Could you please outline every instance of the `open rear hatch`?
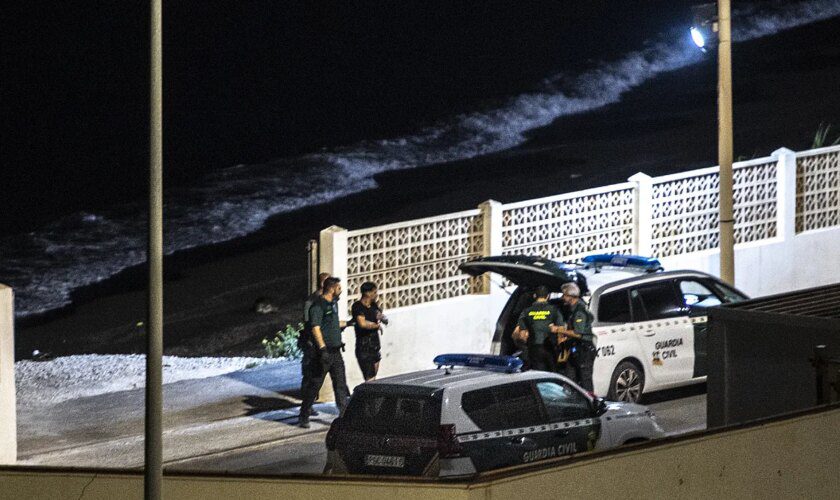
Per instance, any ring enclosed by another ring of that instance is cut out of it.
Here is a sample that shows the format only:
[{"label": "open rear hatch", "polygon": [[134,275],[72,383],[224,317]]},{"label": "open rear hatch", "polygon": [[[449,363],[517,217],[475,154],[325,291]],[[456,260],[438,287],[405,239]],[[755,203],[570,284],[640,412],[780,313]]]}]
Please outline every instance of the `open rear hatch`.
[{"label": "open rear hatch", "polygon": [[484,273],[491,272],[502,275],[516,285],[531,288],[541,285],[545,285],[553,291],[559,291],[562,285],[569,282],[575,282],[580,286],[582,293],[586,293],[587,289],[585,278],[575,270],[574,266],[566,265],[555,261],[534,256],[516,255],[500,256],[485,257],[463,263],[459,266],[460,270],[472,276],[479,276]]}]

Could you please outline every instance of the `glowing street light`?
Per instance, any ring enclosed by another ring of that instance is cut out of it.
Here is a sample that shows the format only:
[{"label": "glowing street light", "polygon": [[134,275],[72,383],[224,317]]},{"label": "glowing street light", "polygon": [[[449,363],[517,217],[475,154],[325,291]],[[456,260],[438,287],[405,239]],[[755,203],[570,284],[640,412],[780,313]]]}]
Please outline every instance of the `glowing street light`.
[{"label": "glowing street light", "polygon": [[718,29],[717,3],[708,3],[694,6],[691,7],[693,18],[692,24],[690,30],[691,37],[696,46],[706,52],[708,44],[712,44],[716,41]]},{"label": "glowing street light", "polygon": [[705,51],[706,42],[703,34],[701,30],[693,26],[690,29],[690,33],[693,41],[701,50]]},{"label": "glowing street light", "polygon": [[719,181],[719,219],[720,276],[722,280],[730,284],[734,284],[734,230],[733,167],[732,85],[731,62],[731,9],[730,0],[718,0],[718,2],[699,5],[692,7],[694,20],[690,31],[693,42],[703,51],[716,39],[718,43],[718,159],[720,168]]}]

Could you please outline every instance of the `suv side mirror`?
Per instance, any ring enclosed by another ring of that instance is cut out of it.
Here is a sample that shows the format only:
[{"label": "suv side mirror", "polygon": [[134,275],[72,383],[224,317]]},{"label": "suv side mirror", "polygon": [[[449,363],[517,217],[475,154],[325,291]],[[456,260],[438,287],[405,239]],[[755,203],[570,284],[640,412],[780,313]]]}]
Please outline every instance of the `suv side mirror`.
[{"label": "suv side mirror", "polygon": [[607,409],[607,404],[605,399],[601,397],[596,397],[593,401],[594,416],[598,417],[606,413]]}]

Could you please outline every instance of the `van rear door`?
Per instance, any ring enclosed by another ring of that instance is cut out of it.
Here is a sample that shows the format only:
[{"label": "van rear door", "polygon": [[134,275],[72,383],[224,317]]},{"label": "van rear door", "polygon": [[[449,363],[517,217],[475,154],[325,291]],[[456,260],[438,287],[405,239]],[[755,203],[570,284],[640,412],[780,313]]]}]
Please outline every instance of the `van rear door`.
[{"label": "van rear door", "polygon": [[562,285],[569,282],[576,282],[581,288],[582,293],[586,293],[585,278],[570,267],[552,260],[534,256],[513,255],[509,256],[497,256],[481,258],[463,263],[459,266],[460,270],[472,276],[479,276],[487,272],[491,272],[502,275],[516,285],[532,287],[543,285],[554,291],[559,291]]}]

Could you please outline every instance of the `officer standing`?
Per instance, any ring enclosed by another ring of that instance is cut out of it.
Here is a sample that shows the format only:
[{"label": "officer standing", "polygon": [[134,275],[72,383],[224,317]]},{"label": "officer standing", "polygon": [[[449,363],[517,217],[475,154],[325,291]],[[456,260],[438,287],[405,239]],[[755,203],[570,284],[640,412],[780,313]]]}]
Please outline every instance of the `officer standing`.
[{"label": "officer standing", "polygon": [[376,301],[378,289],[374,282],[365,282],[360,286],[361,298],[351,305],[351,314],[355,322],[355,331],[356,339],[355,354],[365,381],[376,379],[381,358],[379,333],[382,321],[387,322]]},{"label": "officer standing", "polygon": [[[303,330],[298,339],[298,346],[302,352],[301,369],[302,379],[301,386],[302,392],[311,382],[311,374],[320,370],[320,365],[313,366],[313,363],[319,363],[316,349],[311,330],[312,326],[309,317],[309,308],[321,297],[323,285],[325,280],[330,277],[330,273],[320,273],[318,276],[318,288],[305,300],[303,311]],[[309,416],[317,416],[318,412],[310,407]]]},{"label": "officer standing", "polygon": [[552,333],[556,325],[563,324],[563,317],[559,310],[548,302],[549,290],[544,286],[537,286],[535,293],[535,302],[521,313],[517,326],[513,334],[513,338],[524,340],[526,345],[526,353],[527,369],[547,371],[554,371],[556,364],[556,349],[557,345],[556,338]]},{"label": "officer standing", "polygon": [[596,351],[594,344],[595,340],[591,327],[593,316],[586,305],[580,298],[580,289],[576,283],[566,283],[561,288],[564,303],[569,307],[569,318],[565,328],[561,327],[554,328],[553,331],[567,338],[566,342],[571,342],[570,355],[567,364],[567,375],[578,383],[583,389],[592,392],[593,388],[592,376]]},{"label": "officer standing", "polygon": [[340,412],[343,412],[348,402],[349,392],[346,381],[345,369],[341,351],[343,344],[341,340],[341,331],[346,326],[345,322],[339,320],[339,316],[337,303],[341,293],[340,278],[330,277],[324,280],[321,297],[309,308],[309,319],[312,326],[312,338],[316,348],[318,362],[311,363],[313,368],[307,385],[303,389],[302,401],[299,418],[299,427],[309,428],[309,417],[311,408],[323,384],[327,372],[331,376],[336,404]]}]

